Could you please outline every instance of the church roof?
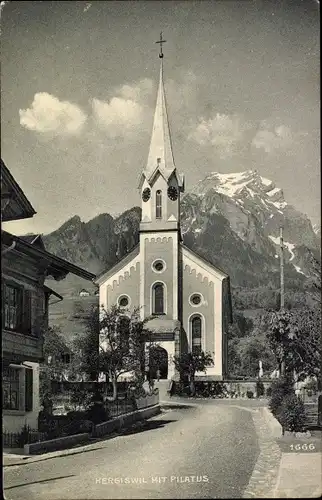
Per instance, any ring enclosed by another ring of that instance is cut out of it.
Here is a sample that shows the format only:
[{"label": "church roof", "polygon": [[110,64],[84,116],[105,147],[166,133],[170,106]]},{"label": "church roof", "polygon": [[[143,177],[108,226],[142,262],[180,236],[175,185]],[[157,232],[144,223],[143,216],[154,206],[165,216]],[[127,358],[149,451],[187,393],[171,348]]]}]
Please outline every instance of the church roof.
[{"label": "church roof", "polygon": [[208,260],[197,253],[182,243],[181,242],[181,246],[184,251],[189,255],[189,253],[196,259],[198,260],[205,265],[213,269],[213,271],[214,271],[219,274],[222,279],[229,278],[229,275],[219,268],[213,264]]},{"label": "church roof", "polygon": [[144,330],[150,330],[151,332],[164,333],[172,333],[177,330],[180,330],[180,321],[161,317],[154,317],[156,318],[149,319],[145,324]]},{"label": "church roof", "polygon": [[140,250],[140,246],[141,245],[137,244],[130,253],[129,253],[124,256],[115,264],[109,269],[108,270],[104,270],[101,274],[98,275],[94,281],[95,284],[100,285],[110,277],[120,270],[127,264],[136,256],[139,254]]}]

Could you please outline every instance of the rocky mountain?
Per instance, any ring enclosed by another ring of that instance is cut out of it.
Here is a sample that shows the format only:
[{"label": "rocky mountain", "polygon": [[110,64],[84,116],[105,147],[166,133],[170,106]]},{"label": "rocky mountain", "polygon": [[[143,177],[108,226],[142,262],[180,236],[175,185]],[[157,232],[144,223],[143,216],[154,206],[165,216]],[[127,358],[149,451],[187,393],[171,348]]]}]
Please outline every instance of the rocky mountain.
[{"label": "rocky mountain", "polygon": [[[316,266],[320,261],[319,238],[314,231],[309,219],[285,201],[282,189],[274,185],[272,181],[262,177],[254,170],[231,174],[222,174],[214,172],[198,183],[191,191],[184,195],[181,205],[182,229],[184,243],[230,274],[232,285],[236,287],[253,287],[264,286],[277,289],[279,281],[279,237],[280,225],[284,228],[285,279],[289,288],[299,290],[312,274],[312,266]],[[78,216],[73,217],[55,231],[43,237],[47,249],[57,255],[88,269],[97,274],[112,266],[138,243],[140,208],[135,207],[114,218],[108,214],[102,214],[87,222],[82,222]]]},{"label": "rocky mountain", "polygon": [[70,219],[54,232],[43,236],[43,239],[47,250],[58,256],[85,268],[94,273],[97,274],[109,268],[138,243],[138,236],[141,211],[140,207],[136,207],[125,212],[115,219],[109,214],[101,214],[86,223],[81,221],[80,216],[75,216]]},{"label": "rocky mountain", "polygon": [[319,224],[314,224],[313,227],[313,229],[318,238],[321,240],[321,225]]},{"label": "rocky mountain", "polygon": [[203,220],[211,214],[223,215],[229,222],[230,228],[243,242],[247,243],[257,252],[265,256],[274,258],[280,252],[279,227],[283,227],[284,250],[285,259],[299,274],[310,275],[310,258],[305,258],[306,249],[310,249],[316,259],[319,260],[319,253],[320,237],[315,233],[309,218],[297,210],[285,201],[283,190],[275,185],[272,181],[262,177],[255,171],[249,170],[241,173],[221,174],[214,172],[199,182],[189,194],[184,198],[184,205],[189,209],[184,218],[184,231],[188,232],[192,231],[195,235],[204,231]]}]

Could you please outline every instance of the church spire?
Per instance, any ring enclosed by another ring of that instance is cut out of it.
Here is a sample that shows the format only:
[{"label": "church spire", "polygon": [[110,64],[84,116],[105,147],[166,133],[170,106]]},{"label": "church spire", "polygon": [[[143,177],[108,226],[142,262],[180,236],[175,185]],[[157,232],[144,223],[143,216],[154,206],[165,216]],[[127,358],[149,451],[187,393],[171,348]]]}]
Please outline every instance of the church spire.
[{"label": "church spire", "polygon": [[158,169],[167,181],[175,169],[168,118],[167,112],[163,78],[163,61],[164,55],[162,49],[162,44],[166,42],[162,37],[162,31],[160,35],[160,40],[155,43],[160,43],[160,50],[159,54],[160,62],[160,70],[159,85],[151,139],[147,164],[143,173],[148,181],[149,182]]}]

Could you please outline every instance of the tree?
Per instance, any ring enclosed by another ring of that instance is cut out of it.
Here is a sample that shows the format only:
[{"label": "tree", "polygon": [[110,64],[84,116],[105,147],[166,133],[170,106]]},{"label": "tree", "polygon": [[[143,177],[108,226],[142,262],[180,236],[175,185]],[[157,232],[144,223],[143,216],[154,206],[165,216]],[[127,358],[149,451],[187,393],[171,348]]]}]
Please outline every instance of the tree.
[{"label": "tree", "polygon": [[303,380],[308,376],[314,376],[321,381],[321,307],[318,303],[315,308],[299,308],[289,311],[283,310],[271,313],[271,324],[267,336],[268,341],[283,375],[292,376],[295,372],[298,380]]},{"label": "tree", "polygon": [[254,323],[252,319],[245,317],[242,313],[238,313],[234,312],[233,315],[233,322],[229,325],[228,330],[228,339],[241,338],[247,336],[251,332],[253,327],[254,327]]},{"label": "tree", "polygon": [[76,336],[73,342],[73,349],[77,354],[79,361],[79,369],[90,381],[97,381],[99,373],[99,331],[100,327],[99,314],[99,308],[93,305],[86,316],[83,320],[85,327],[85,332]]},{"label": "tree", "polygon": [[228,371],[231,377],[257,377],[259,370],[259,360],[263,361],[263,368],[265,372],[271,371],[274,366],[274,355],[267,343],[265,333],[269,327],[267,314],[261,314],[251,319],[243,316],[244,314],[234,313],[234,324],[229,326],[228,335]]},{"label": "tree", "polygon": [[263,361],[263,369],[267,372],[272,370],[274,366],[274,357],[272,352],[269,347],[265,338],[265,334],[260,333],[255,329],[251,335],[240,339],[235,348],[239,361],[239,375],[242,375],[246,377],[257,377],[259,372],[259,361]]},{"label": "tree", "polygon": [[86,332],[75,341],[78,349],[82,354],[81,369],[93,380],[98,380],[99,373],[106,374],[113,387],[112,401],[117,398],[117,381],[122,374],[129,373],[132,379],[142,386],[144,381],[145,351],[154,345],[151,339],[151,332],[147,329],[146,324],[149,318],[141,321],[138,308],[131,313],[114,306],[109,310],[93,308],[86,322]]},{"label": "tree", "polygon": [[74,303],[74,307],[73,318],[77,319],[85,317],[84,316],[85,312],[83,304],[79,301],[78,301]]},{"label": "tree", "polygon": [[212,366],[213,360],[211,354],[202,351],[199,353],[194,353],[190,352],[186,353],[182,353],[178,356],[175,356],[173,360],[176,368],[180,375],[181,380],[187,375],[189,382],[191,395],[194,396],[195,394],[195,373],[201,371],[206,373],[207,367]]},{"label": "tree", "polygon": [[[53,327],[49,327],[44,336],[43,353],[44,361],[40,367],[40,398],[42,402],[47,398],[52,398],[52,381],[57,380],[61,380],[64,375],[66,375],[68,379],[75,378],[79,373],[79,361],[76,355],[66,343],[59,327],[54,325]],[[68,354],[70,358],[70,363],[66,364],[63,356]]]}]

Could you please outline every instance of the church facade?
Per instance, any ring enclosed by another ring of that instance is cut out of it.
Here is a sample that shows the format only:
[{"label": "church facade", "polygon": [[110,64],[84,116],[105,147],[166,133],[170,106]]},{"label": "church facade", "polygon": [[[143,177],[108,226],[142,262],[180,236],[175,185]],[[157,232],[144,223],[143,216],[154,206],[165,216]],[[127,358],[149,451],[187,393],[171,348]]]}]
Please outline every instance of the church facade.
[{"label": "church facade", "polygon": [[[213,359],[213,366],[207,369],[206,378],[210,380],[221,380],[227,376],[227,330],[232,317],[229,276],[185,246],[180,229],[180,199],[184,191],[184,177],[176,169],[173,155],[163,80],[163,55],[161,51],[161,61],[159,85],[151,139],[147,163],[142,173],[139,187],[142,210],[140,227],[139,244],[111,269],[97,277],[95,282],[99,287],[99,297],[100,305],[107,309],[116,304],[125,311],[140,307],[141,319],[150,318],[146,326],[153,332],[153,338],[158,345],[162,360],[159,370],[161,379],[174,379],[175,370],[172,358],[182,352],[209,352]],[[150,362],[151,371],[154,365]]]}]

